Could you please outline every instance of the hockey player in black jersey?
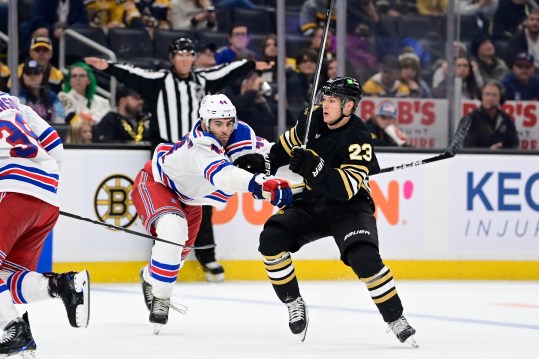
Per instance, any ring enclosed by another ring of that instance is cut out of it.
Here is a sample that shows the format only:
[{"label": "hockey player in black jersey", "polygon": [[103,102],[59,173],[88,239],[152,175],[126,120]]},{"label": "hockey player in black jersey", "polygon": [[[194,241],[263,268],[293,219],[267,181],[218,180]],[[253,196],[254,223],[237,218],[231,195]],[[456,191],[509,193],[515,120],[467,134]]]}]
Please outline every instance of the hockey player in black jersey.
[{"label": "hockey player in black jersey", "polygon": [[394,284],[392,273],[382,260],[379,253],[377,228],[374,213],[375,208],[369,185],[369,176],[380,171],[370,133],[360,118],[353,114],[362,96],[362,88],[355,79],[347,77],[335,77],[328,80],[321,90],[317,106],[313,111],[307,149],[301,148],[305,137],[308,109],[300,116],[295,126],[283,134],[265,158],[258,154],[250,154],[239,158],[234,164],[253,172],[264,172],[269,168],[272,174],[281,166],[289,165],[291,170],[304,178],[305,188],[301,193],[294,196],[293,204],[283,209],[268,219],[260,236],[259,247],[268,276],[279,299],[287,305],[289,313],[289,325],[292,332],[304,340],[308,324],[308,314],[307,307],[300,293],[291,255],[304,245],[322,237],[333,236],[341,254],[341,260],[353,269],[360,280],[365,283],[373,300],[385,321],[400,341],[418,347],[414,337],[415,331],[403,315],[403,306]]}]

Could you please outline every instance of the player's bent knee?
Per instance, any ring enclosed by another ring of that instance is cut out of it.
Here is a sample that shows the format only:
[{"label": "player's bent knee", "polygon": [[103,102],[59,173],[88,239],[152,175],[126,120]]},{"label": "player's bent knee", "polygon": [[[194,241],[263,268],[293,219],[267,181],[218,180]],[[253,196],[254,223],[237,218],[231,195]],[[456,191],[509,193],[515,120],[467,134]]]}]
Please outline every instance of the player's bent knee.
[{"label": "player's bent knee", "polygon": [[155,225],[155,229],[157,234],[159,238],[182,245],[184,245],[188,238],[188,226],[187,222],[185,218],[177,214],[165,214],[157,219]]},{"label": "player's bent knee", "polygon": [[384,266],[384,265],[380,256],[378,248],[368,243],[357,243],[347,249],[343,261],[350,266],[358,277],[363,278],[367,278],[379,272]]},{"label": "player's bent knee", "polygon": [[259,240],[259,246],[258,251],[264,256],[274,256],[282,252],[292,251],[289,238],[291,236],[281,226],[275,225],[267,225],[261,233]]}]

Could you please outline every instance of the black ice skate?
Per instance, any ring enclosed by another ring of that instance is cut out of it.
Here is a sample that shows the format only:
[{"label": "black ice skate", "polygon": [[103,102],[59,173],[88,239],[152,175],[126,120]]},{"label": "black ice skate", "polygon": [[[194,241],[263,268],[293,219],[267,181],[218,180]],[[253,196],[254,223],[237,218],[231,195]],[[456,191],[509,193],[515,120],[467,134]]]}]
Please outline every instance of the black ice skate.
[{"label": "black ice skate", "polygon": [[289,313],[289,326],[292,333],[298,336],[302,342],[304,341],[306,336],[308,324],[308,312],[307,307],[304,301],[301,296],[291,302],[286,303]]},{"label": "black ice skate", "polygon": [[9,356],[16,355],[22,358],[35,358],[35,351],[37,347],[35,342],[33,339],[28,320],[28,316],[26,312],[22,318],[17,318],[9,323],[7,325],[4,329],[4,334],[2,339],[0,342],[0,358],[5,358]]},{"label": "black ice skate", "polygon": [[90,300],[89,294],[90,288],[90,280],[88,271],[85,270],[79,273],[75,272],[61,273],[62,274],[53,273],[45,273],[44,275],[49,278],[49,293],[52,297],[61,298],[65,306],[70,324],[74,327],[79,327],[86,328],[89,322]]},{"label": "black ice skate", "polygon": [[402,344],[406,342],[415,348],[419,347],[414,337],[416,330],[410,326],[405,317],[401,314],[400,318],[392,322],[388,323],[389,325],[387,332],[392,331]]},{"label": "black ice skate", "polygon": [[149,311],[150,309],[151,311],[151,307],[153,299],[154,298],[152,292],[152,285],[145,281],[143,275],[144,266],[140,271],[140,278],[143,295],[144,300],[145,304]]},{"label": "black ice skate", "polygon": [[163,325],[167,324],[168,318],[169,308],[170,308],[182,314],[186,314],[187,310],[187,307],[181,304],[175,303],[171,303],[170,299],[163,299],[153,296],[150,310],[149,321],[154,324],[154,334],[158,335]]},{"label": "black ice skate", "polygon": [[216,261],[215,261],[203,264],[202,265],[206,279],[209,282],[223,282],[225,278],[224,275],[224,269],[221,264]]}]

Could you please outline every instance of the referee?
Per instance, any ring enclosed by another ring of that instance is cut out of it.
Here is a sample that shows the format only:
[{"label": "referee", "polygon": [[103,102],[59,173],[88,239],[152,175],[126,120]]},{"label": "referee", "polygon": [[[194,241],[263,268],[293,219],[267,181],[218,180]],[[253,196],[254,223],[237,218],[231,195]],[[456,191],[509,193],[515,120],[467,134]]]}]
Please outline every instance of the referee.
[{"label": "referee", "polygon": [[[153,147],[162,142],[177,142],[190,130],[199,117],[198,111],[201,100],[205,95],[217,93],[230,83],[254,70],[268,70],[273,66],[267,63],[244,60],[202,69],[192,69],[195,58],[195,48],[193,42],[187,38],[180,38],[173,41],[169,48],[169,55],[172,67],[168,70],[152,71],[138,68],[128,64],[113,63],[96,57],[89,57],[85,58],[86,63],[113,76],[120,82],[138,92],[144,99],[152,114],[150,122],[150,129]],[[195,250],[196,257],[202,265],[207,281],[219,282],[224,280],[224,268],[216,261],[214,248]],[[200,246],[214,243],[213,231],[211,219],[212,209],[204,207],[202,221],[195,245]]]},{"label": "referee", "polygon": [[169,48],[169,55],[171,63],[171,68],[167,70],[154,71],[142,69],[128,64],[113,63],[96,57],[89,57],[85,58],[86,63],[113,76],[120,82],[138,92],[144,99],[152,115],[150,130],[154,147],[161,142],[177,142],[189,131],[198,118],[199,103],[205,95],[216,93],[235,80],[244,76],[254,69],[264,70],[272,67],[268,63],[244,60],[202,69],[192,69],[195,58],[195,48],[193,42],[187,38],[180,38],[173,41]]}]

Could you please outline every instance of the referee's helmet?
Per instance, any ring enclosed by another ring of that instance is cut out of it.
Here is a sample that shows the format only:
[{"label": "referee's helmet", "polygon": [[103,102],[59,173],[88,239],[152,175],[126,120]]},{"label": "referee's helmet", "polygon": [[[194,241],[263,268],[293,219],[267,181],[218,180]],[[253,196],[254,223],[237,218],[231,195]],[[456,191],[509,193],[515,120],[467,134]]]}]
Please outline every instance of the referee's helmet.
[{"label": "referee's helmet", "polygon": [[195,53],[195,47],[192,41],[188,38],[183,37],[177,39],[173,41],[172,42],[169,47],[169,53],[170,57],[174,56],[175,53],[185,51],[190,53],[194,55]]}]

